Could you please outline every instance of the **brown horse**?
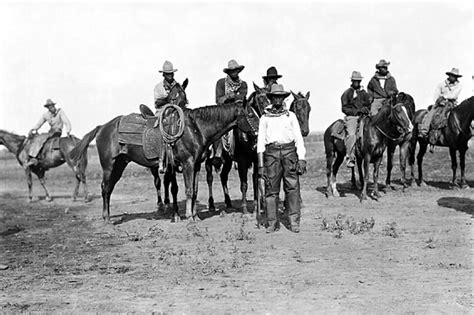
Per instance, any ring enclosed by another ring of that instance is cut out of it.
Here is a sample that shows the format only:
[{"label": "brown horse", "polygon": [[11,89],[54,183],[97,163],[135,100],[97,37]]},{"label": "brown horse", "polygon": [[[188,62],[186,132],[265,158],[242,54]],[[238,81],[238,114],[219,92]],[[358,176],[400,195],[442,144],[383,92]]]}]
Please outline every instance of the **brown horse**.
[{"label": "brown horse", "polygon": [[[400,150],[399,149],[400,168],[402,173],[401,182],[403,189],[408,188],[408,182],[406,176],[406,169],[407,159],[412,149],[411,142],[412,133],[410,132],[400,139],[393,140],[389,139],[387,146],[387,167],[386,186],[390,187],[394,190],[394,187],[391,182],[391,173],[393,166],[393,157],[396,147],[399,146]],[[414,123],[415,108],[415,104],[414,100],[412,96],[404,92],[400,92],[397,96],[396,102],[403,104],[403,108],[411,121]],[[413,179],[413,167],[411,164],[411,179]]]},{"label": "brown horse", "polygon": [[[236,161],[240,182],[240,188],[242,196],[241,203],[242,211],[244,214],[248,213],[247,202],[248,179],[247,177],[249,168],[253,166],[252,180],[254,193],[254,200],[253,205],[255,213],[257,206],[257,180],[258,168],[256,148],[256,137],[248,136],[238,130],[234,130],[235,148],[233,157],[227,152],[223,152],[223,159],[224,161],[220,175],[222,187],[223,187],[225,204],[227,208],[232,208],[232,205],[227,184],[228,178],[233,162]],[[308,101],[310,95],[309,91],[304,97],[301,93],[293,94],[294,99],[290,106],[290,110],[295,113],[300,125],[302,135],[306,137],[309,133],[309,116],[311,107]],[[266,95],[266,91],[254,84],[255,91],[249,96],[249,106],[253,108],[257,113],[260,118],[263,115],[265,108],[270,104]],[[209,190],[209,211],[215,211],[212,189],[213,178],[212,171],[212,164],[209,158],[206,162],[207,181]]]},{"label": "brown horse", "polygon": [[[362,141],[357,141],[356,150],[357,163],[362,191],[361,199],[363,200],[367,197],[366,192],[368,177],[369,164],[374,162],[374,192],[372,196],[375,198],[379,198],[377,181],[378,179],[378,171],[384,151],[390,140],[401,139],[410,132],[412,126],[407,114],[402,104],[398,103],[395,97],[385,104],[376,116],[363,118],[363,136]],[[328,183],[326,193],[327,197],[339,196],[336,186],[336,176],[339,168],[343,161],[346,151],[343,140],[333,137],[334,131],[342,121],[338,120],[329,126],[324,133],[324,141],[327,164],[327,179]],[[357,188],[355,177],[353,168],[351,180],[353,188]],[[362,170],[362,162],[365,166]]]},{"label": "brown horse", "polygon": [[419,145],[419,151],[417,156],[418,172],[418,177],[419,185],[426,185],[423,179],[423,172],[422,168],[423,158],[426,152],[428,144],[449,147],[452,171],[453,172],[451,184],[457,186],[456,178],[457,164],[456,152],[459,151],[460,166],[461,172],[461,178],[460,185],[463,189],[468,187],[465,177],[465,157],[468,146],[468,141],[472,136],[471,125],[474,118],[474,97],[470,97],[462,102],[452,110],[448,117],[447,125],[442,130],[442,137],[437,143],[431,143],[427,140],[419,138],[419,131],[418,127],[427,112],[426,110],[420,110],[415,113],[415,124],[414,133],[411,142],[413,149],[410,155],[409,162],[412,168],[415,160],[415,149],[417,141]]},{"label": "brown horse", "polygon": [[[46,194],[45,200],[49,201],[53,200],[45,184],[45,173],[48,169],[56,167],[66,163],[71,167],[75,174],[76,180],[76,185],[72,196],[72,200],[76,200],[81,182],[83,183],[84,191],[84,202],[89,201],[88,191],[86,181],[85,171],[87,167],[87,154],[83,156],[76,162],[72,161],[69,157],[69,153],[80,139],[73,136],[60,138],[59,143],[59,150],[51,149],[52,141],[50,140],[46,143],[40,153],[42,157],[37,165],[27,167],[25,171],[29,192],[28,195],[30,203],[33,199],[32,190],[32,173],[36,174]],[[14,154],[22,167],[23,165],[23,159],[19,156],[27,153],[22,152],[24,148],[26,137],[2,130],[0,130],[0,144],[4,145],[10,152]]]},{"label": "brown horse", "polygon": [[[174,160],[183,167],[183,174],[186,190],[186,218],[193,218],[197,215],[194,210],[198,187],[198,174],[201,163],[205,157],[206,150],[212,142],[218,139],[226,132],[236,126],[246,132],[252,132],[251,126],[257,124],[258,118],[244,105],[230,104],[224,107],[220,106],[210,106],[193,109],[184,109],[184,134],[178,139],[173,147]],[[110,197],[115,185],[120,178],[127,164],[132,161],[140,165],[154,169],[158,166],[158,159],[150,160],[144,157],[143,146],[125,144],[127,153],[121,153],[118,138],[118,126],[121,116],[119,116],[105,124],[97,127],[85,136],[70,155],[77,157],[82,155],[87,149],[88,144],[96,137],[96,142],[103,173],[102,187],[103,209],[102,217],[107,223],[110,219]],[[174,215],[175,220],[180,219],[177,211]]]}]

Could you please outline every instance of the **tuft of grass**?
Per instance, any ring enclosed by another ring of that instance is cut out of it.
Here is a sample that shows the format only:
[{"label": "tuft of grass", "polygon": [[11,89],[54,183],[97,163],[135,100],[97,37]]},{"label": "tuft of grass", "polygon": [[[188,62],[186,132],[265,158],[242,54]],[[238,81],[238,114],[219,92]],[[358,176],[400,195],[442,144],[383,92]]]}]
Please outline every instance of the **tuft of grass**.
[{"label": "tuft of grass", "polygon": [[390,222],[392,223],[387,223],[385,227],[383,228],[382,232],[384,236],[389,236],[394,238],[398,238],[400,235],[397,229],[397,223],[395,222]]},{"label": "tuft of grass", "polygon": [[372,216],[370,219],[366,218],[362,218],[361,220],[357,221],[353,217],[349,217],[349,218],[342,214],[338,214],[338,215],[334,217],[332,221],[328,219],[323,217],[321,223],[321,230],[333,233],[334,231],[334,237],[338,238],[342,238],[344,230],[349,232],[349,233],[354,235],[361,234],[368,232],[372,230],[375,224],[375,220]]}]

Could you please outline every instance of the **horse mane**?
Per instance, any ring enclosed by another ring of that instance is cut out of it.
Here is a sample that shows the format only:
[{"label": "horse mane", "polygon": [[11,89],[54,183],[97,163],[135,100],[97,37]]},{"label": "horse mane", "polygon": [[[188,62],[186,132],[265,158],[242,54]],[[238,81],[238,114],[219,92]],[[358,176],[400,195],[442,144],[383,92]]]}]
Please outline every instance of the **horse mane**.
[{"label": "horse mane", "polygon": [[15,134],[17,133],[7,131],[2,129],[0,129],[0,135],[4,135],[12,137],[16,141],[21,141],[25,139],[26,137],[26,136]]},{"label": "horse mane", "polygon": [[210,105],[196,108],[192,109],[185,109],[185,114],[190,118],[194,120],[198,119],[210,121],[218,121],[227,120],[235,117],[235,109],[241,106],[235,103],[229,103],[231,104],[217,105]]},{"label": "horse mane", "polygon": [[390,114],[391,106],[391,104],[387,103],[382,106],[382,107],[376,115],[371,117],[371,119],[374,124],[378,124],[384,121],[386,121]]},{"label": "horse mane", "polygon": [[416,109],[415,103],[413,98],[410,94],[402,92],[400,92],[397,97],[397,102],[401,102],[407,110],[407,113],[411,121],[413,119]]}]

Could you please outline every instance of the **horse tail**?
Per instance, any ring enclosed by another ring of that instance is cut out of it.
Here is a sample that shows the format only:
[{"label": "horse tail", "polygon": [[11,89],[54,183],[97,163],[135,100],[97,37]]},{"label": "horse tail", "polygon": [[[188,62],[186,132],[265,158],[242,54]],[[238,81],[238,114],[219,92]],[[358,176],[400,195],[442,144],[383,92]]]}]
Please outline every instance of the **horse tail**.
[{"label": "horse tail", "polygon": [[96,135],[102,126],[100,125],[85,135],[82,140],[79,141],[74,148],[69,154],[70,159],[75,162],[82,160],[87,151],[88,147],[90,143],[96,136]]}]

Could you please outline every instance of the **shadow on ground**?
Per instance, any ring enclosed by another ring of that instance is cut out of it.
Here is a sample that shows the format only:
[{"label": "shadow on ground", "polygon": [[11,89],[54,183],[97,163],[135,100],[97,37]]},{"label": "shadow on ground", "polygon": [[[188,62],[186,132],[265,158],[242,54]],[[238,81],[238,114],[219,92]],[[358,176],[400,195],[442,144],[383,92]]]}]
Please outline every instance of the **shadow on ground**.
[{"label": "shadow on ground", "polygon": [[450,208],[454,209],[458,211],[464,212],[474,217],[474,200],[469,198],[461,197],[443,197],[439,199],[438,198],[437,203],[438,205],[443,207]]}]

